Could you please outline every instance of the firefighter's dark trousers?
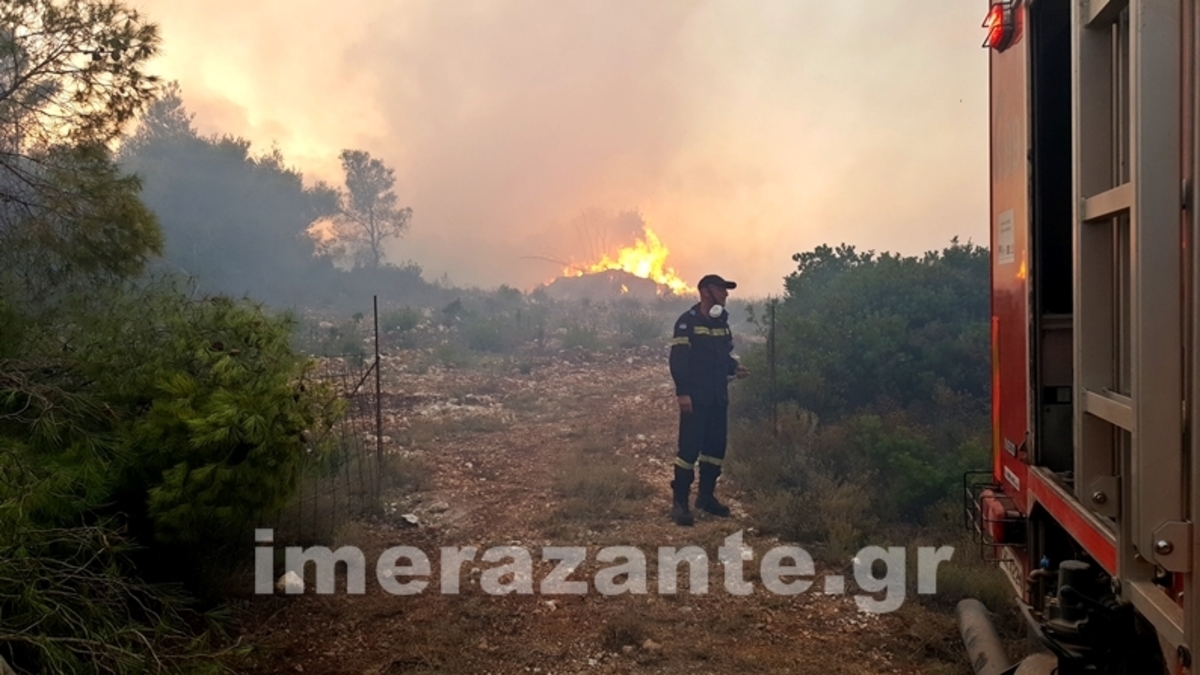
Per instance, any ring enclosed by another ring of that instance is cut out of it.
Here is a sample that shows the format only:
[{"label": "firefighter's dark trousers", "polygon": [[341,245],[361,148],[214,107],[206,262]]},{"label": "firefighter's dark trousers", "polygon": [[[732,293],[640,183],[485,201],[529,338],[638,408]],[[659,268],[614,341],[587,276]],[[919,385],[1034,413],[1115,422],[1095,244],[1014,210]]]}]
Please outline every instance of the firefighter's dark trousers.
[{"label": "firefighter's dark trousers", "polygon": [[715,406],[694,406],[691,413],[680,413],[679,438],[679,447],[675,465],[675,475],[673,483],[674,497],[676,502],[687,503],[696,468],[699,464],[700,495],[711,494],[721,472],[726,450],[728,406]]}]

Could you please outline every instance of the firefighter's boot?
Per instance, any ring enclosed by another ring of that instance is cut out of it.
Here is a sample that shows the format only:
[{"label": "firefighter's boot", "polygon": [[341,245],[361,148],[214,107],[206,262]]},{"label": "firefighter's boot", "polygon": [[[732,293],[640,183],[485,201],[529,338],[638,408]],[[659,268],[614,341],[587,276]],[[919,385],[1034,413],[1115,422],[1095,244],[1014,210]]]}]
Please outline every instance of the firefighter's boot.
[{"label": "firefighter's boot", "polygon": [[718,501],[714,495],[715,487],[719,473],[718,467],[711,467],[707,464],[701,464],[699,487],[696,503],[696,508],[710,514],[720,517],[729,517],[730,509]]},{"label": "firefighter's boot", "polygon": [[690,487],[693,480],[693,473],[676,466],[675,477],[672,483],[673,497],[671,516],[675,524],[682,526],[692,526],[695,522],[689,508]]}]

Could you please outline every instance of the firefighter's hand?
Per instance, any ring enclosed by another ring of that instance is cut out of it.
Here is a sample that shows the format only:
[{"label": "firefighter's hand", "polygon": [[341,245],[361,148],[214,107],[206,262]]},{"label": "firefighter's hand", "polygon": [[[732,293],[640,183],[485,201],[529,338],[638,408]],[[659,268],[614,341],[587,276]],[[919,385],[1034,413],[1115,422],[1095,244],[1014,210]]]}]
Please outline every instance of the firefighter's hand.
[{"label": "firefighter's hand", "polygon": [[692,413],[693,411],[692,401],[690,396],[685,395],[683,396],[677,396],[681,413]]},{"label": "firefighter's hand", "polygon": [[735,372],[735,376],[739,379],[744,379],[750,375],[750,371],[745,367],[741,365],[738,365]]}]

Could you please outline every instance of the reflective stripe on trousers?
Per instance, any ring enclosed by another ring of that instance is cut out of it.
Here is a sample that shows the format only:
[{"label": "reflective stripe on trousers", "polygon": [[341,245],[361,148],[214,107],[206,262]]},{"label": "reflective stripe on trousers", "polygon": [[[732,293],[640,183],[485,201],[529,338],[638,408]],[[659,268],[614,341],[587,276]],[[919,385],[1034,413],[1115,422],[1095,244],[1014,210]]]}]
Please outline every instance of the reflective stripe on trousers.
[{"label": "reflective stripe on trousers", "polygon": [[679,444],[675,466],[685,470],[692,470],[698,462],[703,471],[720,473],[726,451],[728,406],[694,406],[691,413],[680,413]]}]

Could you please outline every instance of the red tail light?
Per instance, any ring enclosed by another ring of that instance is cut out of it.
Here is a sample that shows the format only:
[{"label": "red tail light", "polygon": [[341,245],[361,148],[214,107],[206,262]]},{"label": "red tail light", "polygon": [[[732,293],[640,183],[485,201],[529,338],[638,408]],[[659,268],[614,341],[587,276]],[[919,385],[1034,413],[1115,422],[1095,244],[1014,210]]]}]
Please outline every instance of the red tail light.
[{"label": "red tail light", "polygon": [[982,26],[987,30],[987,36],[982,46],[1000,51],[1004,50],[1011,45],[1015,32],[1015,14],[1011,0],[1002,0],[991,5]]}]

